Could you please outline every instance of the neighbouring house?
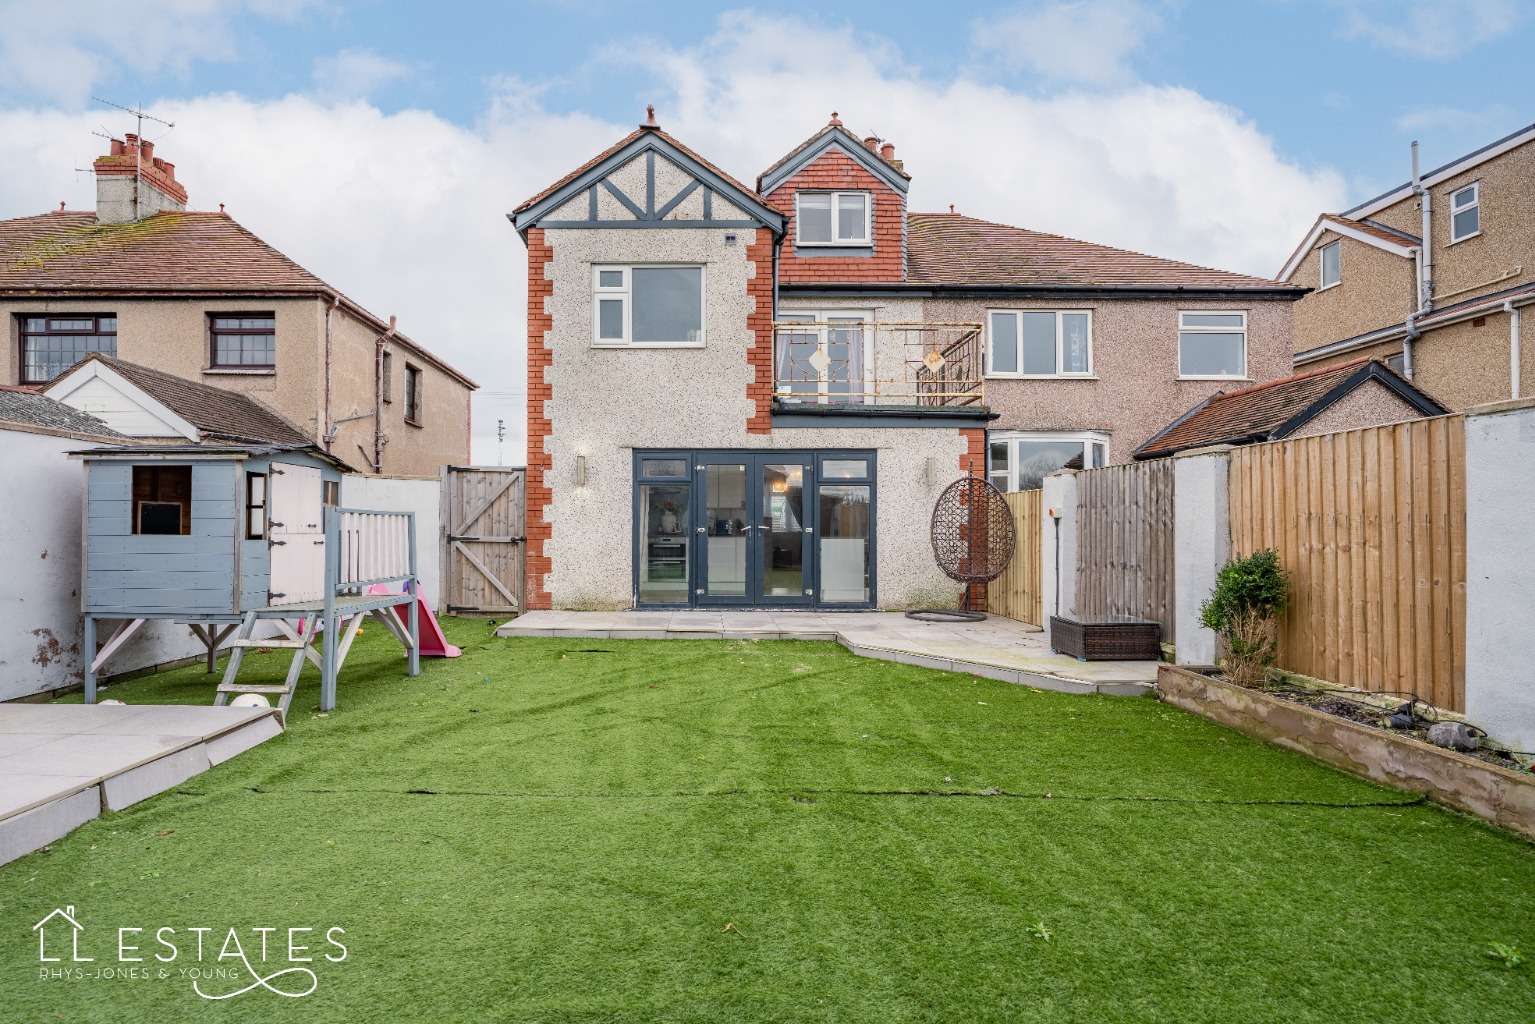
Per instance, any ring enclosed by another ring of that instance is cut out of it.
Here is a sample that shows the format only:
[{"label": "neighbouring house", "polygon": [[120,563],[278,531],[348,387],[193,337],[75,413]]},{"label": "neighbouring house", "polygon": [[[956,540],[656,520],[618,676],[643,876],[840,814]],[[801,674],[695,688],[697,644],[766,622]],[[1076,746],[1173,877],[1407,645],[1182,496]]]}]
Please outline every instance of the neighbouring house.
[{"label": "neighbouring house", "polygon": [[1449,410],[1379,360],[1367,357],[1231,392],[1216,392],[1159,432],[1134,451],[1136,460],[1163,458],[1180,452],[1217,445],[1243,445],[1351,430],[1446,414]]},{"label": "neighbouring house", "polygon": [[891,144],[852,135],[836,117],[746,187],[649,121],[509,214],[529,250],[528,607],[891,607],[923,602],[948,583],[932,562],[928,524],[936,496],[955,476],[988,473],[1006,489],[1018,489],[1083,452],[1096,464],[1125,460],[1154,428],[1231,381],[1263,380],[1288,372],[1290,305],[1302,289],[947,214],[916,214],[906,209],[910,177]]},{"label": "neighbouring house", "polygon": [[[4,448],[5,484],[0,489],[0,514],[8,525],[0,536],[0,568],[7,581],[0,594],[0,701],[50,693],[81,684],[84,668],[81,632],[82,471],[67,458],[70,452],[132,443],[101,420],[25,388],[0,385],[0,445]],[[197,653],[199,648],[183,630],[165,626],[143,630],[123,650],[117,664],[123,670],[141,668]]]},{"label": "neighbouring house", "polygon": [[187,210],[187,194],[172,165],[153,153],[153,144],[130,135],[94,162],[98,201],[95,212],[60,211],[0,222],[0,324],[9,335],[0,349],[0,382],[42,387],[95,351],[249,398],[296,426],[319,448],[359,468],[390,475],[435,475],[441,465],[468,461],[473,381],[338,291],[261,240],[225,213]]},{"label": "neighbouring house", "polygon": [[1522,344],[1521,308],[1535,301],[1535,144],[1535,124],[1435,169],[1419,174],[1414,143],[1414,178],[1339,215],[1321,215],[1281,270],[1280,279],[1311,291],[1295,305],[1294,366],[1303,370],[1368,356],[1381,358],[1455,410],[1522,396],[1535,369],[1535,351]]}]

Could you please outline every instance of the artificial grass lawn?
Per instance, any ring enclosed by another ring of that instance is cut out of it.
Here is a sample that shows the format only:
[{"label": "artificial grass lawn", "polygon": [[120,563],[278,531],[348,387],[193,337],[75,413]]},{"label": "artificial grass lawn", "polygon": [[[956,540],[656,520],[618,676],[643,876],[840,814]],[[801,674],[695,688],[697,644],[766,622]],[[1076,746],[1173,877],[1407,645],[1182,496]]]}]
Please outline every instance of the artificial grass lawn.
[{"label": "artificial grass lawn", "polygon": [[[424,659],[422,677],[406,680],[397,645],[376,627],[358,640],[340,683],[340,710],[319,716],[316,674],[307,669],[284,735],[123,813],[105,815],[42,852],[0,869],[0,1020],[307,1020],[710,1021],[1493,1021],[1530,1019],[1535,1002],[1531,965],[1509,970],[1482,954],[1491,939],[1535,953],[1535,848],[1512,836],[1252,741],[1149,699],[1076,697],[856,657],[827,642],[496,640],[483,620],[446,620],[447,635],[467,652],[455,661]],[[63,904],[76,904],[102,959],[114,960],[117,927],[141,927],[146,957],[158,926],[238,928],[310,926],[317,957],[328,926],[345,928],[346,961],[315,964],[318,990],[298,1001],[257,990],[221,1004],[199,1000],[184,980],[40,980],[32,923]],[[192,667],[115,686],[103,695],[132,702],[208,703],[213,682]],[[254,657],[242,679],[281,678],[287,657]]]}]

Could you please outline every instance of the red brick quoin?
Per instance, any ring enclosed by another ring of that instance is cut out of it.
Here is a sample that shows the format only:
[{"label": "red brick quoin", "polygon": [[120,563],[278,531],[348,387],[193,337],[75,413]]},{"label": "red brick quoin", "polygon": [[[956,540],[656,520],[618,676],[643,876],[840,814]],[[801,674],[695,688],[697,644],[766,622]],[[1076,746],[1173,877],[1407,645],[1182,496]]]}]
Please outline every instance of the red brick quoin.
[{"label": "red brick quoin", "polygon": [[[903,197],[844,153],[832,148],[779,185],[766,197],[769,204],[787,216],[786,238],[779,262],[779,282],[813,282],[902,281],[904,276],[903,241],[905,214]],[[872,257],[844,257],[814,256],[811,248],[795,253],[794,194],[800,190],[812,191],[829,190],[868,191],[873,199],[872,239],[874,244]]]},{"label": "red brick quoin", "polygon": [[546,269],[553,261],[552,245],[545,244],[544,228],[531,228],[527,234],[528,257],[528,314],[527,329],[528,361],[526,507],[526,568],[525,609],[531,610],[552,608],[552,596],[544,587],[544,575],[552,571],[552,563],[546,547],[552,536],[552,527],[546,516],[546,508],[552,504],[552,491],[547,478],[552,469],[552,457],[544,448],[553,428],[546,411],[546,403],[553,395],[547,372],[552,365],[552,354],[545,334],[553,329],[552,315],[546,310],[546,300],[553,294],[553,282],[547,278]]},{"label": "red brick quoin", "polygon": [[[960,431],[966,443],[965,449],[960,458],[960,471],[963,476],[978,475],[985,476],[985,430],[980,428],[967,428]],[[983,583],[968,584],[968,606],[970,610],[983,612],[987,610],[987,584]]]},{"label": "red brick quoin", "polygon": [[753,407],[746,424],[747,433],[767,435],[772,431],[771,407],[774,388],[773,358],[774,344],[772,325],[772,285],[773,245],[771,231],[760,229],[755,232],[757,240],[747,248],[747,261],[755,267],[755,274],[747,283],[748,294],[754,301],[754,310],[747,317],[751,338],[747,353],[747,359],[753,375],[747,386],[747,393]]}]

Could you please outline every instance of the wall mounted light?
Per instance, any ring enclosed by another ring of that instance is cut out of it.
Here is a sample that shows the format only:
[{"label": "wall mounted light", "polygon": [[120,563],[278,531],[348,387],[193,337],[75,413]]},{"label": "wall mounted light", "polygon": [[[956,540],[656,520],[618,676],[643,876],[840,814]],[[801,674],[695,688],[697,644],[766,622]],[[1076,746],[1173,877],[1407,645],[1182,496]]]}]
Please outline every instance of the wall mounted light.
[{"label": "wall mounted light", "polygon": [[587,480],[587,470],[586,457],[583,453],[575,456],[574,481],[575,486],[580,487],[586,486]]}]

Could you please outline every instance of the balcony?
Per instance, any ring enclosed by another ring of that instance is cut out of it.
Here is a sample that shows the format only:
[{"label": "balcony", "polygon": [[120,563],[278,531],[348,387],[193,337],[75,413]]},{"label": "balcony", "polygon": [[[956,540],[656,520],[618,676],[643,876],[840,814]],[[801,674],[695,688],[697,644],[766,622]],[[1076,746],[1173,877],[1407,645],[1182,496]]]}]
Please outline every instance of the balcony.
[{"label": "balcony", "polygon": [[828,316],[825,320],[775,321],[774,415],[874,415],[953,419],[991,419],[984,397],[982,325],[977,323],[886,323]]}]

